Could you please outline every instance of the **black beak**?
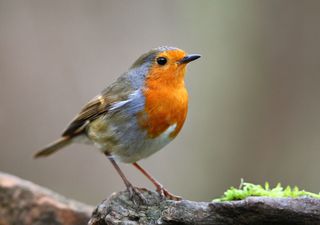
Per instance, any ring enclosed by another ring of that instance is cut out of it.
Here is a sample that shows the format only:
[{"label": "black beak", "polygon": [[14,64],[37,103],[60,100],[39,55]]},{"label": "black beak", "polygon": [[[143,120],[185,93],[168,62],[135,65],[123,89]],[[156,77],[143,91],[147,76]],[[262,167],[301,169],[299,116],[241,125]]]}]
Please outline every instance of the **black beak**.
[{"label": "black beak", "polygon": [[185,64],[195,60],[201,57],[201,55],[197,54],[192,54],[188,55],[183,58],[178,62],[181,64]]}]

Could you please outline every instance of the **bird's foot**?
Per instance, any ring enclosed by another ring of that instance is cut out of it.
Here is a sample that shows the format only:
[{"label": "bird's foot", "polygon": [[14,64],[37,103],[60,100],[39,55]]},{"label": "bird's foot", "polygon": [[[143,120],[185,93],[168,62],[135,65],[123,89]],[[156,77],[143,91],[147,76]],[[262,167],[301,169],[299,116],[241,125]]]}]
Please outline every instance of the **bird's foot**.
[{"label": "bird's foot", "polygon": [[139,205],[147,205],[148,203],[147,199],[144,196],[141,192],[142,190],[144,190],[137,187],[132,186],[134,185],[130,185],[127,188],[128,193],[129,191],[129,197],[133,202],[134,204]]},{"label": "bird's foot", "polygon": [[162,199],[167,199],[171,200],[178,201],[182,200],[182,197],[178,196],[175,195],[171,193],[161,185],[162,186],[158,186],[156,191],[157,191]]}]

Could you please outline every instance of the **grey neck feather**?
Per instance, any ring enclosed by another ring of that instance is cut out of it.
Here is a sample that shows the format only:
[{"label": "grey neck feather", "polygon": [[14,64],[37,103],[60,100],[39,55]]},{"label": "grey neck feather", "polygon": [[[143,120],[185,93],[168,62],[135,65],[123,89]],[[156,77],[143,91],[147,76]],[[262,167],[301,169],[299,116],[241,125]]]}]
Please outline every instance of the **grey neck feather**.
[{"label": "grey neck feather", "polygon": [[141,88],[144,84],[146,76],[148,73],[152,65],[155,60],[155,58],[159,51],[157,50],[152,50],[147,53],[143,54],[142,56],[138,58],[127,73],[128,78],[130,81],[133,88],[133,89],[137,89]]}]

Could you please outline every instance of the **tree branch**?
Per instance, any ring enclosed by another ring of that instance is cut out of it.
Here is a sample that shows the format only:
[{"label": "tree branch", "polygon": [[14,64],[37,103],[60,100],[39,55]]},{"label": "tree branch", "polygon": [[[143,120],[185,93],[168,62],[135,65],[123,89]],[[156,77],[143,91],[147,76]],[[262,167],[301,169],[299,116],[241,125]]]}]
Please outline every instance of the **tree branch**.
[{"label": "tree branch", "polygon": [[135,205],[129,199],[127,192],[121,192],[113,194],[109,199],[97,206],[88,225],[103,225],[128,224],[132,225],[143,224],[178,224],[182,225],[197,224],[228,225],[265,225],[269,224],[276,225],[303,225],[315,225],[320,224],[320,200],[311,198],[279,198],[251,197],[241,201],[221,202],[196,202],[185,200],[179,201],[161,200],[156,192],[144,191],[142,192],[147,199],[148,205]]},{"label": "tree branch", "polygon": [[108,199],[99,204],[94,211],[90,220],[90,215],[93,208],[63,197],[48,190],[32,183],[4,173],[0,173],[0,225],[22,224],[27,225],[31,224],[42,225],[86,225],[89,220],[89,225],[113,225],[117,224],[130,225],[146,224],[150,225],[157,224],[167,225],[171,224],[190,225],[188,224],[237,225],[265,225],[269,224],[276,225],[320,225],[320,200],[311,198],[277,198],[251,197],[241,201],[221,202],[195,202],[186,200],[178,201],[162,200],[157,193],[146,190],[141,191],[149,203],[137,205],[130,200],[127,191],[115,193]]},{"label": "tree branch", "polygon": [[0,225],[10,225],[14,224],[16,225],[20,224],[27,225],[31,224],[42,225],[85,225],[89,221],[91,213],[93,209],[91,206],[87,206],[81,203],[63,197],[49,190],[32,183],[11,175],[0,172]]}]

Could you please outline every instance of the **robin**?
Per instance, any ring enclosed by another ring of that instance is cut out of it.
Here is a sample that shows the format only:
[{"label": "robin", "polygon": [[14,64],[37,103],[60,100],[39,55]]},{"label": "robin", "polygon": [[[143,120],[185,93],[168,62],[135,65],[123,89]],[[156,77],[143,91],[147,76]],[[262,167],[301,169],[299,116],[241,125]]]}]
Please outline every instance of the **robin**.
[{"label": "robin", "polygon": [[177,136],[185,121],[188,109],[188,94],[184,84],[186,64],[201,57],[197,54],[186,54],[183,50],[173,47],[162,46],[154,49],[144,54],[137,59],[126,73],[121,76],[113,83],[85,105],[80,112],[72,121],[59,139],[35,154],[35,158],[47,156],[68,145],[75,142],[87,143],[95,145],[106,155],[121,177],[132,198],[136,194],[142,199],[144,198],[138,188],[134,187],[125,176],[118,165],[118,161],[131,164],[139,170],[155,185],[157,191],[161,196],[170,199],[177,200],[182,199],[170,193],[155,179],[136,162],[151,155],[159,150]]}]

